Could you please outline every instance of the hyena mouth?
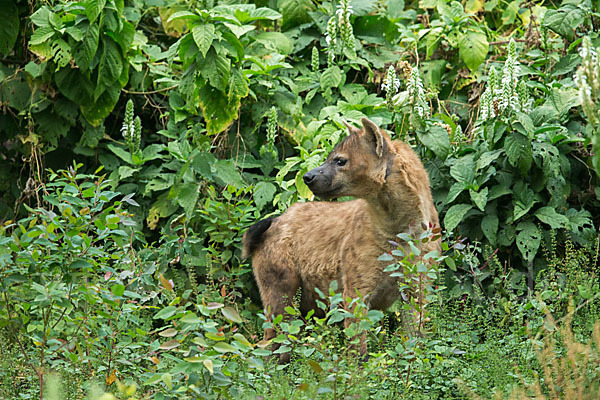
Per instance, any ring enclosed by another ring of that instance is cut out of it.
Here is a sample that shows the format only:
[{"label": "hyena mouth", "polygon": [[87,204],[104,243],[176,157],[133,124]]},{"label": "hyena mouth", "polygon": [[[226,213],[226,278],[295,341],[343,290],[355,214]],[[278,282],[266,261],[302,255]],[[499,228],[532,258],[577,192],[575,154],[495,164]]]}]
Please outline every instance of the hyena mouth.
[{"label": "hyena mouth", "polygon": [[334,188],[334,189],[322,191],[315,190],[311,189],[311,190],[315,196],[322,200],[333,200],[343,195],[340,192],[340,188]]}]

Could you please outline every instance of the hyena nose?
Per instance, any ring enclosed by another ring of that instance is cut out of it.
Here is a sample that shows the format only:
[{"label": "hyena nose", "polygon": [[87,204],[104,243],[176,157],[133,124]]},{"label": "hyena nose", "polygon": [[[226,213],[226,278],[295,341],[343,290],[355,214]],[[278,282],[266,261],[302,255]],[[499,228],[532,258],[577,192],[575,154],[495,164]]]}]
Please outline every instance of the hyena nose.
[{"label": "hyena nose", "polygon": [[303,179],[306,184],[309,185],[315,180],[316,176],[316,174],[312,171],[310,171],[305,174],[304,173]]}]

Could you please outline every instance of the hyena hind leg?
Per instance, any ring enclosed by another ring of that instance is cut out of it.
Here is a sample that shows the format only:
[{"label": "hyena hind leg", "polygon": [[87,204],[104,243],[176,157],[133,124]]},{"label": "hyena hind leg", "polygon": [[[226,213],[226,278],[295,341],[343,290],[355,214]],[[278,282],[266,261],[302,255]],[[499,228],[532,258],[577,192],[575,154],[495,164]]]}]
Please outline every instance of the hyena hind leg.
[{"label": "hyena hind leg", "polygon": [[[285,307],[292,305],[293,299],[300,285],[300,280],[296,272],[293,269],[270,262],[262,265],[255,265],[254,272],[259,288],[264,309],[267,314],[267,318],[271,320],[278,315],[283,315],[285,320],[289,319],[289,315],[285,312]],[[272,328],[266,328],[264,331],[264,339],[269,340],[275,337],[277,332]],[[282,364],[290,362],[290,353],[282,353],[279,357],[279,362]],[[277,343],[273,343],[272,348],[273,352],[281,346]]]}]

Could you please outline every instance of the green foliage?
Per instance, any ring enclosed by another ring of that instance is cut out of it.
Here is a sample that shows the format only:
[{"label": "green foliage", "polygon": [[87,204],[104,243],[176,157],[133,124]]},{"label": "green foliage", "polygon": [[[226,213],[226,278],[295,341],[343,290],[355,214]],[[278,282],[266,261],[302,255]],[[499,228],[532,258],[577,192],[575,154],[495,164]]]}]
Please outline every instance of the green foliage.
[{"label": "green foliage", "polygon": [[27,365],[43,385],[46,369],[59,369],[65,371],[77,371],[80,364],[95,360],[95,370],[109,379],[115,368],[126,369],[131,366],[131,344],[147,335],[148,323],[142,318],[143,310],[147,305],[151,270],[141,268],[132,245],[137,236],[131,229],[133,222],[124,208],[125,204],[137,205],[133,198],[111,191],[102,177],[78,173],[79,164],[67,171],[51,172],[44,197],[47,208],[30,209],[30,216],[15,223],[6,223],[0,232],[0,289],[3,305],[0,315],[0,327],[8,329],[10,341],[17,344]]},{"label": "green foliage", "polygon": [[[575,307],[573,330],[585,338],[600,313],[595,302],[598,286],[594,252],[598,222],[597,157],[597,90],[598,4],[589,0],[538,3],[428,0],[232,2],[228,1],[92,0],[73,2],[0,1],[5,17],[0,33],[0,219],[2,226],[0,257],[0,350],[11,362],[0,361],[0,397],[36,397],[49,370],[55,370],[65,392],[48,395],[89,399],[233,397],[306,398],[465,398],[471,392],[487,399],[520,384],[520,377],[505,373],[516,366],[527,381],[540,369],[527,334],[543,326],[546,307],[560,316]],[[363,308],[359,299],[352,313],[337,306],[344,300],[335,290],[320,297],[326,317],[302,316],[292,306],[289,321],[258,319],[258,296],[248,264],[240,258],[241,235],[250,223],[312,197],[301,176],[318,165],[347,133],[344,122],[355,124],[366,116],[416,148],[427,167],[446,234],[457,239],[443,260],[446,269],[441,276],[397,253],[390,255],[390,272],[410,277],[402,291],[408,295],[430,273],[429,290],[438,297],[419,308],[428,335],[421,339],[408,336],[403,305],[387,316]],[[268,346],[258,336],[263,324],[274,324],[281,351],[291,350],[294,360],[284,371],[270,363]],[[352,354],[361,334],[367,334],[370,358],[362,365]],[[336,322],[348,317],[356,320],[347,330]],[[102,166],[108,175],[88,174]],[[125,209],[126,204],[136,207],[132,216]],[[96,390],[86,382],[98,379]]]}]

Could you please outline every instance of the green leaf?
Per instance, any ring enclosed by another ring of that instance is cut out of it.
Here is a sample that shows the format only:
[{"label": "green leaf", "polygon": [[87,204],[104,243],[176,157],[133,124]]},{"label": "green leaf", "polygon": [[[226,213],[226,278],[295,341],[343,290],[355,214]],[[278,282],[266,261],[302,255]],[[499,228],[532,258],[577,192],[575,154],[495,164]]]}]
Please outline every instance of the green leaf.
[{"label": "green leaf", "polygon": [[176,186],[176,192],[175,196],[178,204],[184,209],[187,216],[191,217],[198,201],[199,193],[199,187],[197,183],[190,182],[192,183],[183,183]]},{"label": "green leaf", "polygon": [[418,130],[417,135],[420,142],[432,151],[436,156],[442,160],[446,159],[450,151],[450,141],[446,129],[438,125],[434,125],[426,130]]},{"label": "green leaf", "polygon": [[[48,6],[44,5],[31,15],[30,19],[36,27],[41,27],[50,26],[50,17],[53,13]],[[8,3],[15,4],[16,2],[8,0]],[[7,0],[2,0],[5,1]]]},{"label": "green leaf", "polygon": [[552,92],[547,101],[547,103],[551,103],[560,118],[565,114],[573,107],[580,105],[579,93],[576,88],[564,88],[566,89],[553,88]]},{"label": "green leaf", "polygon": [[177,312],[177,308],[174,306],[167,306],[154,315],[153,319],[167,319],[172,316]]},{"label": "green leaf", "polygon": [[106,0],[87,0],[84,4],[86,14],[90,23],[93,23],[100,14],[104,8],[106,4]]},{"label": "green leaf", "polygon": [[499,220],[497,215],[490,214],[492,215],[487,215],[482,219],[481,226],[482,231],[491,244],[495,247],[497,237]]},{"label": "green leaf", "polygon": [[105,91],[97,98],[95,102],[87,104],[82,104],[81,109],[82,113],[88,122],[93,126],[97,126],[111,113],[118,101],[121,90],[120,85],[114,84],[107,87]]},{"label": "green leaf", "polygon": [[280,54],[287,55],[291,53],[293,49],[293,45],[288,37],[282,33],[278,32],[264,32],[256,36],[255,40],[261,43],[266,47],[275,50]]},{"label": "green leaf", "polygon": [[283,16],[282,23],[282,30],[287,30],[292,27],[306,23],[311,21],[311,18],[308,12],[313,10],[313,3],[309,0],[282,0],[278,2],[279,10]]},{"label": "green leaf", "polygon": [[231,72],[229,83],[228,94],[228,98],[230,102],[238,100],[247,96],[249,92],[249,88],[247,78],[243,74],[238,68],[234,68]]},{"label": "green leaf", "polygon": [[56,85],[61,93],[68,99],[79,105],[91,103],[94,86],[85,75],[76,69],[64,68],[56,72],[55,77]]},{"label": "green leaf", "polygon": [[214,166],[214,175],[220,185],[224,186],[227,185],[232,185],[237,188],[241,188],[246,187],[239,172],[237,168],[232,160],[217,160]]},{"label": "green leaf", "polygon": [[213,345],[213,349],[220,353],[237,352],[238,352],[238,350],[229,344],[224,342],[218,342]]},{"label": "green leaf", "polygon": [[452,202],[457,198],[460,193],[462,193],[465,188],[464,184],[460,182],[455,182],[450,188],[448,192],[445,200],[445,204],[448,204]]},{"label": "green leaf", "polygon": [[214,372],[214,370],[213,361],[209,359],[205,359],[204,361],[203,359],[203,364],[212,375]]},{"label": "green leaf", "polygon": [[228,128],[237,116],[240,105],[240,102],[238,98],[231,99],[218,89],[206,84],[201,87],[198,91],[198,101],[204,118],[206,122],[206,127],[208,135],[215,135],[222,132]]},{"label": "green leaf", "polygon": [[281,18],[282,16],[280,13],[272,9],[265,7],[261,7],[250,11],[250,18],[246,21],[239,21],[243,23],[250,21],[265,20],[276,20]]},{"label": "green leaf", "polygon": [[210,85],[224,93],[226,90],[230,75],[230,60],[226,57],[216,52],[214,48],[210,48],[209,52],[201,64],[200,70],[203,77],[209,81]]},{"label": "green leaf", "polygon": [[[163,343],[159,346],[159,349],[166,350],[170,350],[180,346],[181,344],[178,340],[174,339],[173,339]],[[164,381],[164,377],[163,375],[163,379]]]},{"label": "green leaf", "polygon": [[269,182],[259,182],[254,189],[254,200],[259,210],[263,209],[266,204],[272,201],[274,196],[276,192],[276,186]]},{"label": "green leaf", "polygon": [[568,227],[569,221],[567,217],[556,212],[554,208],[549,206],[546,206],[539,209],[535,212],[535,216],[541,221],[546,224],[550,225],[552,229],[559,229]]},{"label": "green leaf", "polygon": [[464,35],[459,45],[459,52],[460,56],[471,71],[475,71],[485,59],[488,53],[489,45],[486,35],[484,33],[476,32],[469,32]]},{"label": "green leaf", "polygon": [[213,24],[203,24],[201,25],[197,25],[193,27],[192,32],[193,38],[199,50],[205,57],[212,44],[214,36],[215,29]]},{"label": "green leaf", "polygon": [[485,211],[485,207],[487,203],[488,189],[487,187],[486,187],[477,192],[473,190],[469,190],[470,195],[471,199],[475,204],[481,211]]},{"label": "green leaf", "polygon": [[99,43],[99,28],[97,24],[91,24],[86,31],[83,39],[80,45],[76,49],[73,55],[76,63],[82,71],[86,71],[89,67],[92,60],[97,51]]},{"label": "green leaf", "polygon": [[44,26],[36,29],[33,35],[31,36],[29,44],[32,45],[38,45],[44,43],[54,36],[55,32],[54,28],[48,26]]},{"label": "green leaf", "polygon": [[19,31],[20,21],[18,13],[18,9],[14,0],[0,0],[0,8],[2,11],[2,24],[0,24],[0,53],[7,55],[13,48],[17,39]]},{"label": "green leaf", "polygon": [[132,165],[134,165],[134,164],[133,160],[129,151],[122,147],[121,146],[110,143],[106,145],[108,149],[124,161]]},{"label": "green leaf", "polygon": [[297,192],[300,197],[304,199],[311,199],[314,197],[313,194],[303,180],[303,175],[308,171],[306,171],[300,170],[302,171],[298,171],[295,177],[295,184]]},{"label": "green leaf", "polygon": [[541,241],[541,233],[538,228],[534,223],[527,221],[523,221],[517,227],[517,231],[521,231],[517,235],[516,240],[517,246],[526,262],[531,263],[535,257],[539,248]]},{"label": "green leaf", "polygon": [[527,213],[532,207],[535,203],[535,195],[531,188],[527,185],[522,182],[519,182],[513,186],[513,220],[516,221]]},{"label": "green leaf", "polygon": [[93,265],[89,262],[85,260],[81,259],[77,259],[72,262],[69,266],[70,269],[92,269]]},{"label": "green leaf", "polygon": [[112,286],[111,285],[111,290],[112,294],[118,297],[124,296],[123,295],[125,291],[125,286],[122,284],[116,284]]},{"label": "green leaf", "polygon": [[447,212],[444,218],[444,226],[448,232],[453,231],[462,221],[464,217],[473,207],[469,204],[459,204],[451,206]]},{"label": "green leaf", "polygon": [[585,16],[583,10],[572,4],[568,4],[555,11],[550,9],[546,11],[543,21],[544,26],[552,30],[566,39],[571,42],[574,40],[577,27],[583,23]]},{"label": "green leaf", "polygon": [[518,121],[523,127],[526,133],[529,137],[532,137],[534,132],[535,132],[535,128],[532,120],[530,116],[527,114],[521,112],[517,112],[516,115]]},{"label": "green leaf", "polygon": [[121,74],[123,69],[123,60],[118,46],[112,39],[105,37],[103,40],[103,57],[101,57],[99,65],[98,81],[97,86],[111,86],[117,81]]},{"label": "green leaf", "polygon": [[457,182],[461,183],[465,186],[472,185],[475,179],[475,167],[474,156],[471,154],[462,157],[457,160],[453,164],[450,169],[450,174]]},{"label": "green leaf", "polygon": [[577,54],[567,54],[558,61],[553,67],[552,72],[552,76],[554,77],[574,72],[575,68],[579,65],[581,61],[581,57]]},{"label": "green leaf", "polygon": [[192,312],[188,312],[179,320],[181,323],[190,324],[198,324],[203,322],[203,320],[196,315],[196,314]]},{"label": "green leaf", "polygon": [[519,6],[520,2],[519,0],[515,0],[514,2],[508,3],[504,9],[502,16],[502,24],[505,25],[509,25],[514,23],[516,17],[519,10]]},{"label": "green leaf", "polygon": [[502,149],[498,149],[498,150],[483,152],[477,160],[476,165],[477,170],[480,170],[485,168],[491,164],[493,162],[501,155],[504,150]]},{"label": "green leaf", "polygon": [[505,139],[505,150],[509,161],[512,166],[518,167],[524,176],[530,169],[533,159],[533,154],[530,140],[525,136],[514,131],[513,134],[508,134]]},{"label": "green leaf", "polygon": [[338,66],[333,66],[326,69],[322,74],[320,78],[320,85],[323,90],[331,88],[337,87],[341,84],[343,79],[343,75],[341,70]]},{"label": "green leaf", "polygon": [[220,310],[224,317],[233,322],[240,323],[242,323],[242,320],[240,316],[236,310],[230,307],[224,307],[220,309]]}]

